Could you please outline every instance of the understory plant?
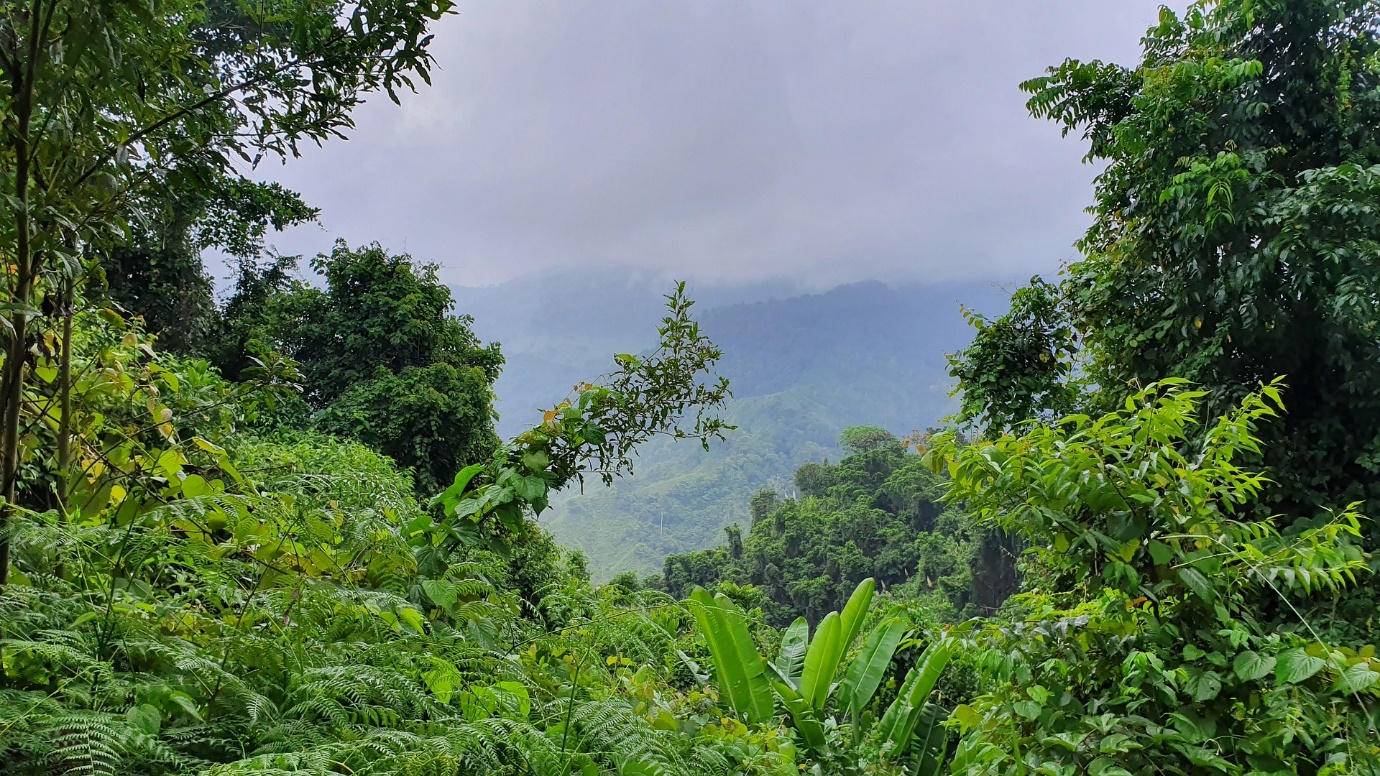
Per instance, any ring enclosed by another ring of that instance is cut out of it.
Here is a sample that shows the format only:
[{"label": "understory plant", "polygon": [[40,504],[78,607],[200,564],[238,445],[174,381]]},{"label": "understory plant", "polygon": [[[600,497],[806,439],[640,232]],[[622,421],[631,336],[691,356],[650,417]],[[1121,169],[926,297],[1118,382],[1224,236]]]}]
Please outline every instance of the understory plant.
[{"label": "understory plant", "polygon": [[1283,409],[1280,380],[1260,387],[1232,411],[1205,425],[1198,420],[1205,395],[1179,380],[1164,380],[1129,397],[1120,410],[1098,417],[1076,415],[963,447],[942,436],[929,455],[953,477],[950,499],[964,502],[977,518],[1026,539],[1025,585],[1009,622],[992,620],[973,636],[968,647],[979,651],[988,691],[954,710],[953,721],[963,734],[952,765],[954,774],[1001,774],[1372,774],[1380,772],[1380,664],[1371,645],[1330,643],[1302,615],[1303,603],[1333,597],[1368,571],[1359,542],[1362,517],[1352,508],[1261,521],[1252,507],[1270,481],[1246,464],[1261,452],[1255,429]]}]

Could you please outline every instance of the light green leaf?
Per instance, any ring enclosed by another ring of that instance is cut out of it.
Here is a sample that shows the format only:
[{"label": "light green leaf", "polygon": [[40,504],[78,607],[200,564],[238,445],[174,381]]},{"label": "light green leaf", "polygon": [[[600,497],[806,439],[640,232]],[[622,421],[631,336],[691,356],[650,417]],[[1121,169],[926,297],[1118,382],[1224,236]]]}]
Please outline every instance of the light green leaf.
[{"label": "light green leaf", "polygon": [[1303,648],[1295,648],[1278,654],[1275,670],[1276,681],[1280,684],[1301,682],[1310,678],[1323,668],[1324,662],[1322,658],[1315,657],[1307,654]]},{"label": "light green leaf", "polygon": [[842,626],[838,613],[830,611],[821,622],[807,650],[801,676],[800,691],[806,702],[817,711],[823,710],[836,671],[842,656],[841,632]]},{"label": "light green leaf", "polygon": [[456,585],[446,580],[432,579],[426,579],[421,582],[421,586],[431,600],[438,606],[447,610],[452,610],[458,600],[458,589]]},{"label": "light green leaf", "polygon": [[809,641],[809,626],[804,617],[799,617],[784,631],[780,648],[775,663],[777,669],[784,680],[794,688],[800,688],[800,678]]},{"label": "light green leaf", "polygon": [[1380,673],[1371,669],[1368,661],[1360,661],[1349,666],[1341,672],[1333,687],[1334,691],[1346,694],[1353,694],[1369,688],[1380,679]]},{"label": "light green leaf", "polygon": [[185,498],[194,499],[208,492],[209,488],[204,478],[196,474],[192,474],[185,478],[181,484],[182,493]]},{"label": "light green leaf", "polygon": [[1233,672],[1244,681],[1254,681],[1269,675],[1275,669],[1276,659],[1272,656],[1263,656],[1253,651],[1247,650],[1238,654],[1233,661]]},{"label": "light green leaf", "polygon": [[850,649],[860,630],[865,619],[875,591],[875,580],[871,578],[866,578],[857,586],[840,614],[841,628],[840,657]]},{"label": "light green leaf", "polygon": [[689,600],[690,606],[713,657],[720,693],[732,709],[751,723],[760,724],[770,718],[773,712],[772,691],[766,677],[762,659],[757,653],[743,615],[731,601],[722,595],[712,596],[701,588],[695,588]]},{"label": "light green leaf", "polygon": [[855,724],[885,677],[896,649],[908,628],[907,622],[893,617],[884,622],[869,634],[860,651],[849,666],[840,687],[842,701],[855,720]]}]

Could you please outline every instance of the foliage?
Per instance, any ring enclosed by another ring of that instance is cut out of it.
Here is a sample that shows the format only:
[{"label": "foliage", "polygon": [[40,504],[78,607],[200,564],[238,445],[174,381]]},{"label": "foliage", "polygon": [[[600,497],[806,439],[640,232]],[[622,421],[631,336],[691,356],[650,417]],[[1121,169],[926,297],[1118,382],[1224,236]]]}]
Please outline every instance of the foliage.
[{"label": "foliage", "polygon": [[213,350],[208,341],[219,333],[219,313],[213,295],[213,283],[203,267],[202,251],[217,249],[246,261],[263,250],[263,237],[270,227],[277,230],[314,220],[317,213],[292,192],[277,184],[255,182],[225,175],[206,165],[182,164],[158,180],[147,183],[146,191],[129,199],[128,236],[122,243],[100,249],[99,274],[110,302],[144,319],[147,330],[158,336],[159,347],[176,353],[204,355]]},{"label": "foliage", "polygon": [[243,261],[236,292],[226,304],[217,361],[228,375],[237,375],[256,350],[280,351],[299,363],[306,388],[303,396],[314,414],[307,423],[316,429],[361,441],[414,471],[421,492],[435,492],[467,463],[488,457],[499,444],[493,430],[492,385],[503,362],[496,344],[482,345],[471,330],[471,318],[453,315],[450,291],[438,280],[436,265],[419,265],[406,255],[390,255],[376,243],[353,251],[340,241],[331,253],[316,257],[311,266],[326,279],[324,290],[292,278],[293,259],[279,259],[261,266],[253,260]]},{"label": "foliage", "polygon": [[941,436],[930,456],[953,476],[950,499],[961,500],[982,520],[1021,534],[1032,545],[1025,588],[1011,622],[993,621],[974,639],[989,683],[989,691],[953,712],[965,735],[954,762],[955,773],[1373,773],[1380,762],[1376,723],[1369,711],[1380,691],[1380,667],[1371,647],[1351,648],[1323,641],[1304,618],[1275,629],[1264,617],[1272,601],[1288,607],[1350,586],[1367,567],[1356,542],[1361,520],[1352,507],[1281,534],[1271,521],[1255,521],[1252,507],[1268,481],[1240,463],[1261,448],[1253,430],[1281,409],[1278,384],[1267,384],[1235,410],[1202,427],[1198,421],[1206,394],[1169,379],[1129,397],[1123,409],[1096,418],[1079,415],[963,448]]},{"label": "foliage", "polygon": [[1265,493],[1263,508],[1312,517],[1304,511],[1318,503],[1365,502],[1368,513],[1379,508],[1376,450],[1380,450],[1380,365],[1374,285],[1380,217],[1375,205],[1380,182],[1380,19],[1372,2],[1320,0],[1286,3],[1233,0],[1195,4],[1180,16],[1166,9],[1145,39],[1144,57],[1136,69],[1070,60],[1024,85],[1032,113],[1092,139],[1089,159],[1106,166],[1097,179],[1092,225],[1079,245],[1086,258],[1070,266],[1060,295],[1086,352],[1087,366],[1110,408],[1138,387],[1167,376],[1185,377],[1205,389],[1204,417],[1224,412],[1265,381],[1286,375],[1292,411],[1261,427],[1262,465],[1279,486]]},{"label": "foliage", "polygon": [[[636,475],[607,488],[572,494],[554,501],[548,525],[561,543],[587,552],[598,581],[625,570],[659,574],[667,555],[688,553],[717,544],[725,527],[738,522],[746,533],[751,520],[747,495],[764,488],[790,494],[793,473],[803,464],[848,456],[837,444],[841,429],[868,423],[901,434],[936,423],[954,410],[943,353],[961,348],[971,336],[957,311],[959,297],[985,310],[999,301],[986,283],[960,287],[926,284],[888,286],[872,282],[839,287],[824,294],[795,295],[789,288],[741,290],[692,286],[704,331],[725,351],[718,371],[732,378],[734,395],[722,417],[739,428],[706,453],[692,446],[657,441],[642,448]],[[456,289],[463,307],[480,321],[478,330],[502,341],[507,364],[496,386],[501,430],[538,404],[549,394],[565,392],[578,377],[601,370],[605,352],[639,352],[655,343],[632,336],[655,319],[654,295],[624,274],[582,266],[577,272],[549,274],[484,289]],[[738,303],[745,293],[780,295],[776,301]]]},{"label": "foliage", "polygon": [[1059,306],[1058,289],[1036,277],[1012,296],[1009,312],[994,321],[965,309],[966,317],[976,330],[972,343],[949,359],[950,375],[958,379],[962,399],[958,420],[1000,432],[1035,418],[1058,417],[1072,410],[1076,395],[1074,387],[1069,384],[1076,338]]},{"label": "foliage", "polygon": [[379,0],[346,3],[290,0],[260,6],[212,0],[154,0],[148,3],[90,2],[67,0],[6,1],[0,14],[0,116],[0,153],[6,161],[5,193],[0,224],[0,254],[7,256],[3,289],[5,360],[0,379],[0,486],[6,501],[0,509],[0,587],[9,571],[8,525],[22,478],[19,444],[24,396],[34,381],[26,357],[37,344],[32,319],[70,319],[88,253],[127,246],[125,223],[132,201],[181,165],[203,166],[217,176],[235,177],[232,156],[253,164],[265,154],[294,155],[302,142],[319,142],[350,128],[350,113],[370,92],[385,91],[391,96],[429,75],[428,26],[450,9],[448,0],[425,3]]},{"label": "foliage", "polygon": [[[755,518],[736,558],[730,546],[667,557],[660,583],[671,595],[684,596],[696,585],[710,587],[722,581],[755,586],[768,596],[767,616],[772,623],[783,627],[798,615],[818,624],[828,611],[841,609],[857,585],[868,578],[901,595],[924,595],[956,619],[963,615],[974,595],[973,561],[977,543],[969,522],[959,511],[942,509],[942,481],[926,468],[920,456],[906,451],[900,441],[865,428],[855,436],[868,439],[864,449],[835,464],[807,464],[796,471],[798,487],[804,497],[782,500],[773,492],[753,496]],[[981,588],[986,579],[979,573],[976,583]]]},{"label": "foliage", "polygon": [[[527,510],[539,516],[549,505],[550,494],[574,481],[583,484],[586,474],[598,475],[605,485],[621,474],[632,474],[634,449],[652,438],[695,439],[704,447],[731,427],[713,413],[729,398],[727,379],[704,380],[722,353],[702,332],[689,313],[694,302],[686,296],[683,282],[667,298],[667,314],[659,328],[660,348],[645,357],[623,354],[616,356],[620,369],[602,378],[601,384],[581,383],[578,394],[544,413],[543,422],[496,451],[488,462],[472,464],[457,473],[451,486],[435,499],[450,519],[445,528],[451,536],[433,535],[433,542],[458,541],[487,519],[511,528],[520,525]],[[686,417],[693,410],[693,421]]]},{"label": "foliage", "polygon": [[[890,673],[892,658],[909,624],[895,617],[884,620],[868,635],[862,649],[844,672],[841,664],[860,633],[873,598],[875,582],[867,578],[856,588],[842,612],[831,612],[822,619],[812,640],[806,620],[799,618],[784,632],[776,660],[768,662],[758,654],[742,611],[724,594],[711,595],[701,587],[692,591],[690,603],[714,660],[717,677],[731,708],[748,721],[760,723],[770,714],[772,691],[808,750],[837,772],[852,772],[858,764],[850,761],[873,719],[869,708],[883,677]],[[953,652],[951,641],[947,635],[929,645],[919,663],[908,672],[899,692],[882,716],[879,728],[881,758],[901,760],[915,740],[916,726],[928,707],[926,700]],[[943,758],[944,736],[924,736],[915,759],[935,767]],[[837,710],[847,714],[852,727],[851,737],[842,731],[828,710],[838,690]]]},{"label": "foliage", "polygon": [[[729,725],[684,650],[694,648],[685,608],[660,593],[595,592],[529,518],[510,533],[507,559],[490,547],[431,543],[433,518],[415,499],[412,479],[374,451],[329,437],[282,432],[267,438],[247,436],[241,424],[269,396],[262,387],[225,382],[202,362],[168,359],[113,313],[76,319],[73,460],[81,462],[80,478],[45,503],[40,491],[16,524],[16,574],[0,597],[0,752],[6,773],[415,773],[795,773],[794,750],[782,731],[770,724],[750,729]],[[625,431],[613,449],[626,456],[645,428],[673,434],[686,400],[716,395],[682,367],[701,367],[713,345],[697,335],[682,297],[666,327],[668,350],[611,379],[625,415],[596,403],[590,417]],[[613,460],[589,443],[562,459],[570,472],[586,471],[582,459]],[[517,595],[542,555],[541,538],[548,550],[542,587]],[[683,435],[711,434],[719,424],[703,414]]]}]

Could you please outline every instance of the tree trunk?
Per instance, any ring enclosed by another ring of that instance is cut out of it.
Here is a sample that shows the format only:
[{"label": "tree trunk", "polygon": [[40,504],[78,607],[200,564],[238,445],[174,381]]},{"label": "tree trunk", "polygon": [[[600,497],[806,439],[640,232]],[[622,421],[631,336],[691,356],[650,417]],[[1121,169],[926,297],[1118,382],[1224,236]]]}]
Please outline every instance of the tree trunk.
[{"label": "tree trunk", "polygon": [[0,483],[5,501],[0,507],[0,590],[8,583],[10,560],[10,542],[8,531],[17,495],[19,460],[19,428],[26,370],[29,308],[36,275],[30,235],[29,190],[31,173],[29,138],[32,110],[34,76],[38,64],[41,11],[40,3],[36,0],[30,12],[27,60],[24,67],[15,67],[12,76],[12,93],[15,98],[15,129],[10,143],[15,155],[15,204],[13,208],[16,237],[14,261],[16,273],[9,301],[13,307],[9,317],[11,332],[3,373],[0,377]]}]

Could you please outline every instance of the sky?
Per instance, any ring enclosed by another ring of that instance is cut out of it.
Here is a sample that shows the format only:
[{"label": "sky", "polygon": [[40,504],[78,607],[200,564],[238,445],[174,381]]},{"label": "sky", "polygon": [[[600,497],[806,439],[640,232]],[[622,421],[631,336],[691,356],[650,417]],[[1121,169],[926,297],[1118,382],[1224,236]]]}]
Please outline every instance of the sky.
[{"label": "sky", "polygon": [[1156,17],[1158,3],[1145,0],[462,0],[435,31],[433,84],[395,104],[380,96],[358,111],[352,136],[257,172],[297,190],[322,211],[320,224],[294,228],[269,240],[280,253],[316,254],[341,237],[355,245],[371,241],[440,265],[443,280],[455,286],[481,286],[552,272],[604,268],[718,284],[784,281],[812,290],[870,278],[893,282],[1007,279],[1052,272],[1076,256],[1072,244],[1086,226],[1095,169],[1080,163],[1086,147],[1075,135],[1062,140],[1057,125],[1028,118],[1018,83],[1069,57],[1135,63],[1140,36]]}]

